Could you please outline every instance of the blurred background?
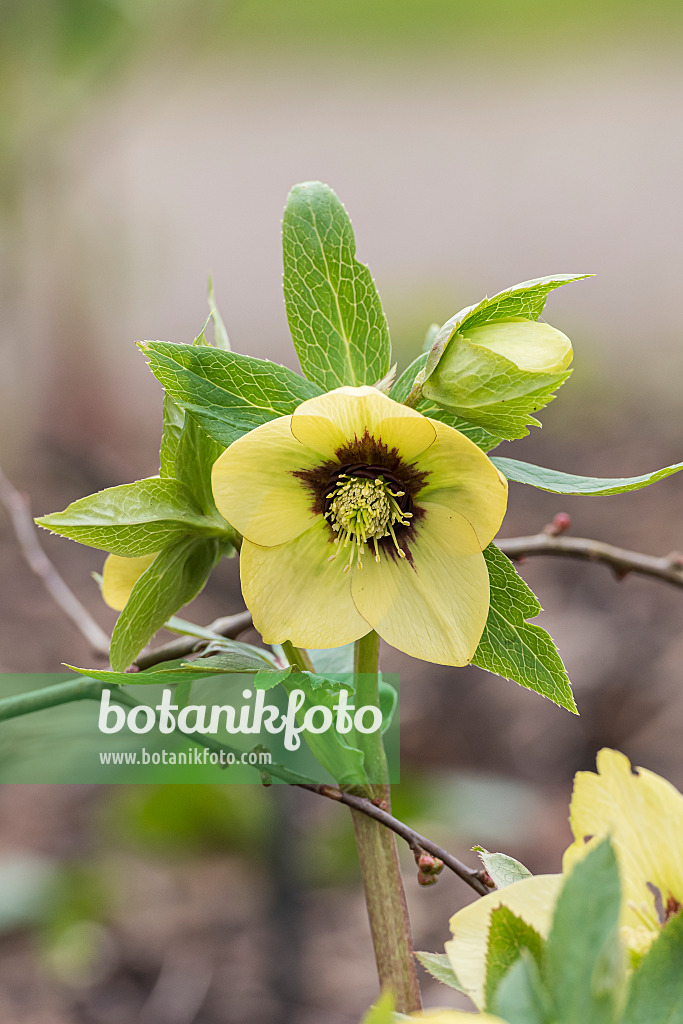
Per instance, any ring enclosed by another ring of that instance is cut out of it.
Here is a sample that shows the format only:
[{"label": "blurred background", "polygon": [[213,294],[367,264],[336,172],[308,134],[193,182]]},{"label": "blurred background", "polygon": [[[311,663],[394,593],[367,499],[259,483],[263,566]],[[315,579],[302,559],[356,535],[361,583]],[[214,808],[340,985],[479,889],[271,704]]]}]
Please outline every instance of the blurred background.
[{"label": "blurred background", "polygon": [[[592,272],[597,276],[552,294],[545,316],[574,341],[576,372],[533,436],[498,452],[567,471],[598,475],[633,475],[681,460],[683,131],[682,6],[676,1],[554,4],[533,0],[372,0],[259,0],[0,0],[0,341],[0,462],[38,514],[56,510],[88,492],[156,473],[162,392],[134,346],[135,339],[191,340],[205,323],[208,272],[235,349],[295,366],[281,295],[280,216],[289,187],[317,177],[333,186],[352,213],[360,258],[370,264],[382,295],[401,367],[418,352],[427,326],[515,282],[552,273]],[[3,786],[0,790],[0,1019],[25,1024],[354,1024],[374,997],[376,980],[349,823],[341,807],[283,788]],[[556,639],[575,686],[580,718],[482,671],[434,668],[385,650],[384,665],[402,676],[403,780],[395,792],[395,811],[465,860],[473,843],[511,852],[535,871],[557,870],[568,839],[567,810],[573,772],[593,767],[596,749],[611,744],[683,788],[682,721],[683,601],[678,591],[640,577],[617,582],[604,567],[533,558],[520,568],[546,609],[540,621]],[[571,513],[574,532],[658,555],[683,548],[683,474],[632,496],[565,499],[513,485],[503,536],[535,533],[559,511]],[[7,517],[0,510],[0,671],[57,671],[62,663],[93,664],[93,656],[23,563]],[[471,898],[462,883],[443,875],[436,888],[421,890],[407,856],[406,883],[418,949],[442,950],[449,914]],[[101,553],[43,535],[46,552],[106,629],[114,624],[89,574],[102,568]],[[202,623],[242,607],[234,562],[222,564],[188,615]],[[456,993],[425,983],[428,1004],[466,1006]]]}]

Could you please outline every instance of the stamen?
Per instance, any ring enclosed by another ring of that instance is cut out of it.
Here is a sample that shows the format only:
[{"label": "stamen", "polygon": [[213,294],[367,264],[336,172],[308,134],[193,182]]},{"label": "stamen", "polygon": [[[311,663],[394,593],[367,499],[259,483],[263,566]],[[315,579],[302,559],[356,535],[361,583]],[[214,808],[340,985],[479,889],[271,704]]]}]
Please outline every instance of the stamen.
[{"label": "stamen", "polygon": [[390,536],[400,558],[405,558],[405,553],[398,543],[394,527],[409,525],[413,513],[402,510],[397,499],[406,495],[404,490],[392,490],[390,484],[382,476],[372,477],[358,477],[344,473],[337,478],[334,488],[328,496],[329,508],[324,514],[332,529],[336,533],[335,550],[328,560],[333,561],[343,548],[350,547],[349,557],[343,571],[348,573],[355,559],[358,568],[362,569],[362,558],[366,544],[372,541],[375,561],[380,562],[379,540]]}]

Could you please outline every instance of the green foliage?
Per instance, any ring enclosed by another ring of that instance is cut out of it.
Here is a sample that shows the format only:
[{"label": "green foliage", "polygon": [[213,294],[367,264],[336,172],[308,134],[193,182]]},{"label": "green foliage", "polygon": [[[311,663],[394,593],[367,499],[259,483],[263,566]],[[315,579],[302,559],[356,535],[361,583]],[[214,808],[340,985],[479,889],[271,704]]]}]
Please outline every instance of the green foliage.
[{"label": "green foliage", "polygon": [[230,352],[231,348],[227,331],[224,322],[218,309],[215,298],[212,278],[209,275],[208,286],[208,298],[209,302],[211,319],[214,326],[214,337],[215,347]]},{"label": "green foliage", "polygon": [[132,672],[80,668],[73,666],[67,666],[82,675],[113,685],[165,685],[180,684],[209,674],[244,673],[258,673],[263,669],[272,665],[268,652],[254,646],[236,641],[225,640],[225,649],[222,653],[188,662],[181,659],[163,662],[157,666],[138,672]]},{"label": "green foliage", "polygon": [[557,1024],[557,1019],[549,1004],[548,996],[543,987],[537,962],[528,951],[523,950],[521,955],[502,979],[496,990],[493,1002],[494,1012],[509,1024]]},{"label": "green foliage", "polygon": [[419,951],[414,954],[419,962],[434,979],[458,991],[465,992],[454,971],[447,954]]},{"label": "green foliage", "polygon": [[187,413],[177,446],[174,468],[177,479],[186,485],[201,508],[204,514],[213,518],[222,519],[215,505],[211,483],[211,471],[213,464],[223,451],[224,447],[209,436],[192,413]]},{"label": "green foliage", "polygon": [[613,495],[643,488],[659,481],[683,469],[683,463],[674,464],[649,474],[628,478],[601,478],[587,477],[565,473],[506,458],[492,457],[492,461],[508,480],[526,484],[553,493],[583,495]]},{"label": "green foliage", "polygon": [[613,1024],[624,979],[624,955],[618,940],[618,929],[620,905],[620,882],[615,855],[609,840],[605,840],[576,865],[567,879],[559,896],[546,949],[544,979],[555,1006],[558,1024]]},{"label": "green foliage", "polygon": [[321,393],[320,389],[288,368],[269,361],[207,347],[199,347],[162,342],[142,342],[139,347],[148,358],[151,370],[174,400],[187,411],[194,413],[203,429],[213,440],[226,447],[243,434],[276,417],[292,413],[300,403]]},{"label": "green foliage", "polygon": [[489,571],[491,597],[488,617],[482,637],[472,662],[479,667],[508,678],[538,693],[576,714],[576,708],[567,674],[552,638],[540,627],[525,621],[541,612],[541,607],[533,593],[519,576],[510,560],[492,543],[484,552]]},{"label": "green foliage", "polygon": [[683,1024],[683,918],[683,914],[679,912],[668,922],[633,976],[630,992],[623,1019],[622,1024]]},{"label": "green foliage", "polygon": [[551,290],[589,275],[557,275],[524,282],[457,313],[438,331],[425,364],[422,391],[424,397],[501,438],[510,440],[523,437],[528,433],[527,424],[539,424],[532,414],[552,401],[556,389],[569,377],[569,371],[547,373],[522,370],[504,356],[468,341],[466,331],[515,316],[537,321]]},{"label": "green foliage", "polygon": [[363,1019],[362,1024],[393,1024],[396,1018],[394,1012],[394,1002],[393,995],[387,991],[382,993],[377,1001],[370,1009]]},{"label": "green foliage", "polygon": [[130,597],[117,622],[112,636],[110,655],[114,671],[124,671],[160,627],[181,607],[193,599],[201,590],[222,553],[221,544],[215,539],[189,537],[162,551],[134,585]]},{"label": "green foliage", "polygon": [[217,534],[217,524],[204,516],[188,487],[178,480],[151,478],[106,489],[74,502],[63,511],[36,519],[38,525],[83,544],[128,557],[150,554],[192,533],[207,535]]},{"label": "green foliage", "polygon": [[160,477],[165,478],[175,478],[175,458],[185,419],[185,412],[173,399],[169,394],[164,393],[162,412],[162,435],[160,449]]},{"label": "green foliage", "polygon": [[500,853],[491,853],[480,846],[476,846],[472,849],[478,853],[485,868],[498,889],[502,889],[518,881],[531,876],[531,872],[518,861],[508,855]]},{"label": "green foliage", "polygon": [[[469,422],[460,416],[443,408],[435,403],[422,398],[415,408],[424,415],[442,422],[460,431],[468,437],[484,451],[488,452],[499,444],[503,438]],[[395,382],[390,392],[390,398],[403,403],[410,393],[417,377],[424,369],[429,354],[424,352],[416,358]]]},{"label": "green foliage", "polygon": [[345,385],[374,385],[389,371],[391,354],[389,334],[380,299],[369,269],[355,259],[356,244],[352,227],[345,209],[333,191],[321,182],[308,182],[294,186],[288,198],[283,221],[284,292],[287,315],[294,344],[304,375],[327,391]]},{"label": "green foliage", "polygon": [[499,983],[512,965],[518,961],[524,951],[530,954],[540,968],[543,956],[543,941],[540,935],[520,917],[504,906],[500,906],[492,912],[489,930],[487,954],[485,1000],[487,1008],[493,1004],[494,996]]}]

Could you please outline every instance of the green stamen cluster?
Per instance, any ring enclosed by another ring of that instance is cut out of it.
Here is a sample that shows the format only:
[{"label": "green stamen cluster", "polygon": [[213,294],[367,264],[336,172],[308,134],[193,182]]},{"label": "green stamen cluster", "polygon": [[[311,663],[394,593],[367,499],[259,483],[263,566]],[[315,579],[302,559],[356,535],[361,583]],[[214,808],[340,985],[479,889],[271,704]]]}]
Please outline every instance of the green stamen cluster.
[{"label": "green stamen cluster", "polygon": [[349,558],[343,572],[349,572],[355,557],[358,567],[362,569],[362,556],[369,541],[373,544],[375,561],[380,562],[378,541],[385,537],[390,537],[400,557],[406,557],[396,538],[395,525],[408,525],[412,514],[401,509],[396,499],[404,495],[405,491],[392,491],[389,483],[380,476],[369,479],[341,474],[337,488],[332,492],[330,507],[325,515],[336,534],[335,549],[329,560],[335,559],[341,550],[350,547]]}]

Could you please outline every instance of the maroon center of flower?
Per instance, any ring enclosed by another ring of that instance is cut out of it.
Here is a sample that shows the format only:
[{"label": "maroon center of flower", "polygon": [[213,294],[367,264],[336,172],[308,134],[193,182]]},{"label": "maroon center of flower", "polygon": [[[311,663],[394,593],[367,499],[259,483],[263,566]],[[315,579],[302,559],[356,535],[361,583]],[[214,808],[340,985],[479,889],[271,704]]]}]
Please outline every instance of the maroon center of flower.
[{"label": "maroon center of flower", "polygon": [[[353,528],[351,536],[345,532],[345,525],[338,513],[346,498],[365,490],[369,492],[371,504],[375,493],[391,504],[393,510],[386,534],[382,537],[372,530],[368,531],[367,539],[371,540],[374,556],[379,560],[381,553],[393,558],[405,557],[412,565],[410,545],[417,524],[425,512],[413,501],[423,487],[429,474],[404,461],[396,448],[390,448],[379,439],[373,438],[366,429],[364,435],[340,447],[333,458],[312,469],[295,471],[293,475],[300,479],[310,492],[312,511],[325,517],[330,529],[330,540],[339,545],[340,539],[346,543],[350,536],[358,550],[358,563],[360,567],[365,542],[362,536],[362,517],[357,531]],[[371,482],[375,487],[364,488],[362,482]]]}]

